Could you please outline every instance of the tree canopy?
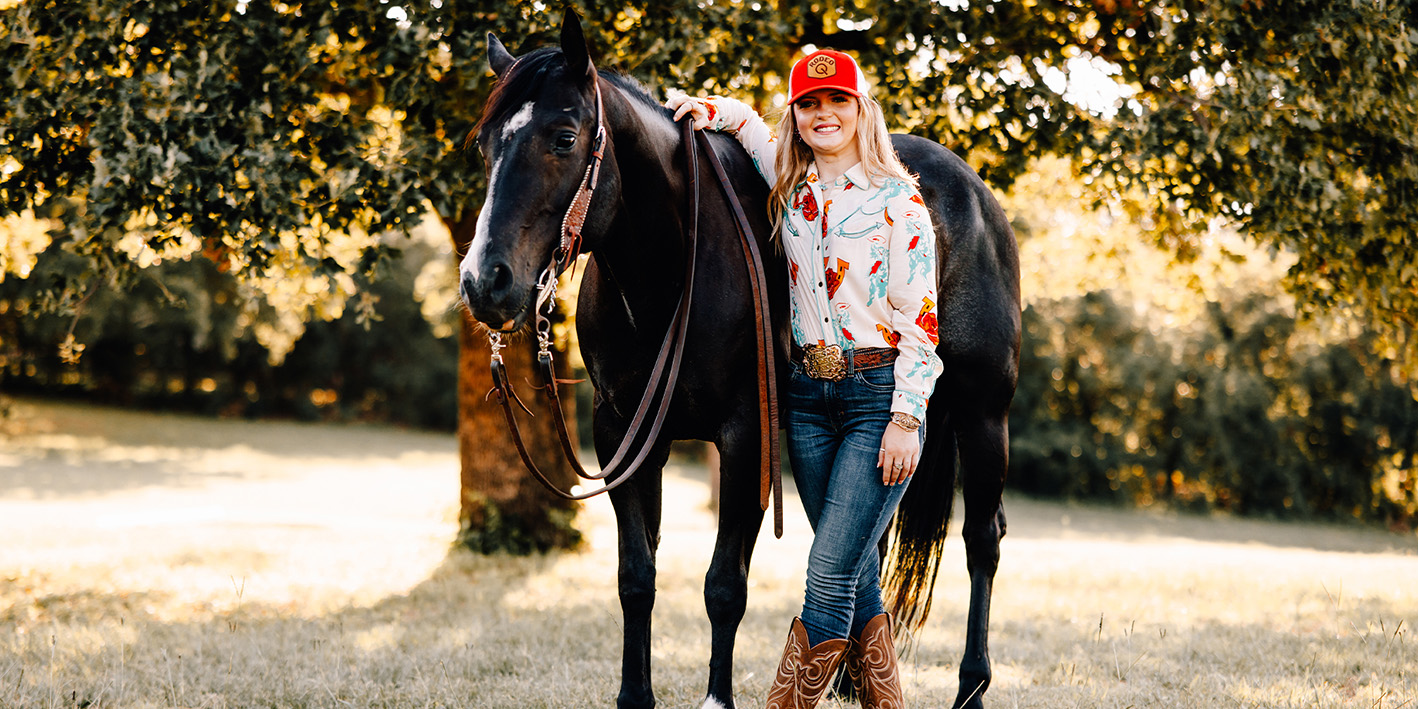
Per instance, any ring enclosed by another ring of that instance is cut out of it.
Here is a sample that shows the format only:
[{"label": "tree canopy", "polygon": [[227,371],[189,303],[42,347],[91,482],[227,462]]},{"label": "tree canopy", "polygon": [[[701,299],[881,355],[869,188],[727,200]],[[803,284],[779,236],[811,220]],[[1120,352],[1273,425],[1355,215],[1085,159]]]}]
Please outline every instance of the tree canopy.
[{"label": "tree canopy", "polygon": [[[1383,337],[1390,354],[1418,367],[1413,338],[1418,302],[1418,191],[1418,75],[1409,64],[1418,41],[1413,3],[1315,0],[1022,0],[1015,2],[844,0],[671,0],[663,2],[575,2],[601,66],[623,70],[653,87],[738,94],[772,110],[794,55],[810,45],[855,51],[897,128],[935,137],[963,154],[993,185],[1006,186],[1040,155],[1067,155],[1095,200],[1124,206],[1184,259],[1211,220],[1227,219],[1255,242],[1297,254],[1286,281],[1306,312],[1355,307]],[[83,255],[93,267],[53,282],[54,305],[73,305],[98,282],[122,284],[140,273],[136,258],[117,243],[133,232],[160,258],[199,253],[243,274],[284,268],[317,273],[371,268],[382,251],[358,235],[413,225],[428,207],[455,221],[477,205],[478,172],[459,148],[492,82],[484,60],[484,34],[494,30],[517,52],[552,43],[561,8],[524,0],[501,2],[330,0],[319,2],[132,0],[9,0],[0,4],[0,209],[56,219],[55,246]]]}]

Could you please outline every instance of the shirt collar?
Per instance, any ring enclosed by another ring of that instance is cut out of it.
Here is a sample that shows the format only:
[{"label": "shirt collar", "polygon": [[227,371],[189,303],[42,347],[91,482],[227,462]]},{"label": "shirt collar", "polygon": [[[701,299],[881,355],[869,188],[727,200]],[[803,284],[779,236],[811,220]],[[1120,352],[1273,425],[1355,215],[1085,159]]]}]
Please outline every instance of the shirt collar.
[{"label": "shirt collar", "polygon": [[[859,189],[870,188],[872,184],[865,171],[861,162],[858,162],[846,171],[840,179],[843,180],[843,184],[850,182],[855,187]],[[808,166],[807,175],[815,178],[820,174],[815,161]],[[816,179],[810,181],[817,182],[820,187],[828,187],[829,185]]]}]

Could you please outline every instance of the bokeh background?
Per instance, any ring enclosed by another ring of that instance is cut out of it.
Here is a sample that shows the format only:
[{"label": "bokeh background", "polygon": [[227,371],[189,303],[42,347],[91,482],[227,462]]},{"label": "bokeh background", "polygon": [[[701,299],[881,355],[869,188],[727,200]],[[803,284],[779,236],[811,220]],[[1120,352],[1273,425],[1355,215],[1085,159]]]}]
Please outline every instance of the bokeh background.
[{"label": "bokeh background", "polygon": [[[797,53],[822,45],[856,51],[896,129],[934,137],[967,158],[1004,198],[1024,254],[1025,331],[1019,392],[1011,420],[1013,487],[1031,494],[1411,528],[1418,508],[1415,313],[1418,309],[1417,80],[1408,63],[1415,41],[1411,3],[1227,2],[853,2],[576,3],[600,66],[631,74],[658,98],[673,90],[736,94],[770,115],[782,109],[783,72]],[[493,81],[484,59],[486,32],[499,32],[515,52],[555,43],[562,9],[539,2],[50,2],[5,0],[0,45],[6,91],[0,116],[0,383],[4,391],[224,416],[373,421],[461,431],[469,526],[497,516],[532,529],[533,549],[574,543],[574,535],[536,532],[561,523],[482,490],[503,485],[515,458],[477,458],[468,449],[494,447],[479,335],[462,325],[452,285],[456,256],[469,241],[480,198],[480,159],[462,146]],[[570,318],[557,329],[572,366],[576,357]],[[480,541],[497,547],[522,534],[512,529]],[[538,496],[536,489],[513,485],[514,497]]]},{"label": "bokeh background", "polygon": [[[0,0],[0,503],[15,539],[0,571],[0,628],[10,632],[0,698],[18,706],[442,705],[472,695],[479,706],[580,706],[578,672],[613,676],[617,650],[609,510],[554,501],[525,475],[487,394],[487,344],[456,303],[454,276],[482,203],[482,164],[464,143],[494,82],[484,59],[486,33],[495,31],[515,54],[555,44],[564,8],[579,13],[598,66],[633,76],[658,100],[674,90],[735,95],[771,115],[782,109],[786,68],[802,53],[823,46],[855,52],[896,130],[928,136],[958,152],[998,193],[1021,245],[1024,338],[1012,417],[1008,507],[1019,510],[1000,585],[1035,589],[1000,601],[999,695],[1019,706],[1401,706],[1418,700],[1410,645],[1418,517],[1418,88],[1418,14],[1412,1],[1200,0],[674,0],[663,2]],[[713,454],[692,443],[678,447],[671,477],[679,518],[666,537],[708,553]],[[780,617],[792,612],[801,557],[790,544],[757,573],[760,600],[746,665],[772,663]],[[960,609],[942,601],[944,619],[913,660],[919,701],[948,701]],[[695,700],[706,649],[690,632],[658,650],[672,704]],[[586,647],[518,644],[519,623],[539,614],[561,619],[545,636],[588,638]],[[568,379],[578,370],[572,296],[555,328]],[[662,584],[697,584],[703,567],[691,553],[662,575]],[[673,629],[693,627],[698,590],[666,607]],[[591,392],[582,384],[566,401],[584,436]],[[537,656],[571,667],[564,682],[538,683]],[[542,416],[525,429],[535,442],[553,434]],[[375,525],[361,531],[338,518],[353,509]],[[527,341],[512,376],[532,378]],[[308,663],[277,667],[298,648],[313,649]],[[237,686],[243,674],[268,679],[270,691]],[[274,588],[247,591],[241,579],[275,577]],[[207,646],[227,654],[183,665]],[[279,536],[304,524],[329,534]],[[942,598],[962,592],[942,574]],[[310,446],[354,451],[331,459]],[[85,547],[94,534],[120,547]]]}]

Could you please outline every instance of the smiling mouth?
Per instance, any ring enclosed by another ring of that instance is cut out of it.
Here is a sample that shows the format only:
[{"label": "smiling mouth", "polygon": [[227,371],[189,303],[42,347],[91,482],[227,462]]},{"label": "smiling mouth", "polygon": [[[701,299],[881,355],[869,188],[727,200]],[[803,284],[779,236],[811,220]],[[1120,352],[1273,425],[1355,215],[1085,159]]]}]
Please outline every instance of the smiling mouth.
[{"label": "smiling mouth", "polygon": [[840,130],[840,126],[830,125],[822,125],[824,126],[819,126],[812,129],[814,133],[823,134],[830,133],[834,133]]}]

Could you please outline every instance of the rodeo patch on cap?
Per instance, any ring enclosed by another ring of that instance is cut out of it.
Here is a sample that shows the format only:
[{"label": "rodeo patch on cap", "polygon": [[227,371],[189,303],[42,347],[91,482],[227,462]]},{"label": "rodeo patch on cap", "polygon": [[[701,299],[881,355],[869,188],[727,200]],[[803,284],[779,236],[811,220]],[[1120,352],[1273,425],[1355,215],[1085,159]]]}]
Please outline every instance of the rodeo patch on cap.
[{"label": "rodeo patch on cap", "polygon": [[807,62],[807,75],[813,78],[828,78],[837,74],[836,58],[826,55],[818,55]]},{"label": "rodeo patch on cap", "polygon": [[789,102],[795,102],[803,95],[812,91],[827,88],[842,90],[858,97],[867,95],[868,87],[864,76],[855,60],[848,54],[834,50],[817,50],[795,63],[789,76]]}]

